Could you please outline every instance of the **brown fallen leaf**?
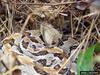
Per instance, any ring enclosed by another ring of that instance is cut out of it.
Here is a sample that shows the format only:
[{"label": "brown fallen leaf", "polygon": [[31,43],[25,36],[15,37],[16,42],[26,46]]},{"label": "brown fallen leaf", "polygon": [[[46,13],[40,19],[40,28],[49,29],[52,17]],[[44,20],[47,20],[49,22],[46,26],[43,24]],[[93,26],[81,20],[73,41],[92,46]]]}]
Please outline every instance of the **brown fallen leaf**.
[{"label": "brown fallen leaf", "polygon": [[45,22],[41,23],[41,25],[40,30],[44,40],[47,45],[52,45],[53,42],[57,44],[58,44],[58,39],[62,37],[63,36],[59,33],[60,32],[55,29],[55,27],[54,29],[52,25]]}]

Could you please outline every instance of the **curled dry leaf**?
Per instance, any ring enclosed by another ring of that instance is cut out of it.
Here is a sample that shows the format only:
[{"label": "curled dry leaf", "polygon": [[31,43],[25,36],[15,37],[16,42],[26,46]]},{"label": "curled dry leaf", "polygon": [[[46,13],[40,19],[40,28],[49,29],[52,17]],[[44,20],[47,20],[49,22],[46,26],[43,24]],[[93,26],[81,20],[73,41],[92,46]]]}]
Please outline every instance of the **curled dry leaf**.
[{"label": "curled dry leaf", "polygon": [[40,30],[44,40],[48,45],[52,45],[53,42],[57,44],[58,44],[58,39],[62,37],[62,36],[56,29],[52,27],[53,26],[45,22],[44,21],[41,25],[41,26]]}]

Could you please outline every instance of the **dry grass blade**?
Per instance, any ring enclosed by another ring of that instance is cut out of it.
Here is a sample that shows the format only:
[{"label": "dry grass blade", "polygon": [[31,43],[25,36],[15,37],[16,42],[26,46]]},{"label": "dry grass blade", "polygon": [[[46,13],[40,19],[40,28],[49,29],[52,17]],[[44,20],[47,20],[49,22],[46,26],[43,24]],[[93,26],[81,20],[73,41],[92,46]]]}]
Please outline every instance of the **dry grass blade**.
[{"label": "dry grass blade", "polygon": [[95,25],[95,28],[97,32],[98,36],[99,37],[100,37],[100,33],[97,27],[97,25]]},{"label": "dry grass blade", "polygon": [[53,4],[49,3],[45,4],[47,3],[15,3],[18,5],[41,5],[52,6],[50,5],[55,6],[63,5],[76,3],[76,1],[68,1],[70,2],[65,2]]},{"label": "dry grass blade", "polygon": [[98,17],[98,15],[95,20],[93,19],[89,30],[88,31],[87,35],[86,33],[87,37],[84,48],[85,50],[87,48],[89,39],[93,28],[95,25],[94,25]]},{"label": "dry grass blade", "polygon": [[[68,61],[67,59],[58,71],[58,74],[70,61],[75,60],[76,57],[80,51],[82,47],[83,46],[86,39],[86,37],[75,50],[70,56],[68,59]],[[74,58],[74,56],[75,56],[75,57]]]},{"label": "dry grass blade", "polygon": [[[7,4],[5,4],[6,6],[7,11],[8,15],[8,24],[10,32],[10,34],[13,28],[12,23],[12,21],[13,17],[10,11],[9,5]],[[6,0],[2,0],[6,3],[9,1]]]},{"label": "dry grass blade", "polygon": [[29,20],[33,14],[34,13],[32,13],[28,15],[25,22],[24,23],[20,33],[23,33],[27,24]]},{"label": "dry grass blade", "polygon": [[[64,64],[59,70],[58,72],[64,67],[65,67],[67,63],[71,60],[74,55],[75,55],[75,57],[77,56],[81,49],[84,44],[84,48],[85,50],[89,39],[89,37],[90,37],[93,26],[96,20],[94,22],[94,18],[91,24],[91,26],[87,34],[86,33],[86,38],[84,38],[84,39],[80,44],[75,50],[73,53]],[[73,59],[75,60],[75,58]]]}]

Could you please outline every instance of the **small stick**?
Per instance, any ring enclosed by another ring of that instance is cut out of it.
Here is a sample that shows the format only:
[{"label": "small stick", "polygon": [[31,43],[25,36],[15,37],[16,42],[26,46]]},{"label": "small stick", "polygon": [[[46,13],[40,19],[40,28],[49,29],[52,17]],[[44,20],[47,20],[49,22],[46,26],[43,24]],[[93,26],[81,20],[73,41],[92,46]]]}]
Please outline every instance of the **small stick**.
[{"label": "small stick", "polygon": [[86,39],[86,37],[81,43],[75,50],[68,59],[68,60],[65,61],[65,62],[57,72],[59,73],[68,63],[72,58],[73,60],[74,55],[76,55],[74,59],[75,59],[78,54],[80,51]]},{"label": "small stick", "polygon": [[23,33],[26,26],[29,20],[33,14],[34,13],[32,13],[28,15],[25,22],[24,23],[20,33]]},{"label": "small stick", "polygon": [[63,5],[76,3],[76,1],[70,2],[72,1],[68,2],[58,3],[53,4],[49,3],[15,3],[18,5],[41,5],[52,6],[56,6]]}]

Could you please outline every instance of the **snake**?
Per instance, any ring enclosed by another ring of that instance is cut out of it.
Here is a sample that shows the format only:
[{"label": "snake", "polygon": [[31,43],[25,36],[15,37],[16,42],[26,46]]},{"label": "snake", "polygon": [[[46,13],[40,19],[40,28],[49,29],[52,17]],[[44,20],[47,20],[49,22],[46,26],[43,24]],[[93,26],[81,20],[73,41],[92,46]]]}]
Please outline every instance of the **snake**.
[{"label": "snake", "polygon": [[[3,45],[6,45],[4,44],[9,43],[11,46],[13,51],[17,53],[22,54],[29,57],[30,58],[34,60],[34,62],[38,63],[39,64],[44,68],[50,69],[49,68],[52,70],[58,71],[64,63],[67,58],[66,57],[63,52],[63,50],[56,46],[54,47],[49,47],[45,46],[45,45],[41,39],[40,37],[35,37],[30,34],[32,33],[28,33],[28,35],[24,34],[26,35],[23,35],[19,33],[14,33],[16,34],[13,34],[9,37],[5,38],[3,41]],[[67,68],[65,66],[59,73],[53,74],[55,73],[51,73],[48,71],[45,72],[45,70],[43,70],[37,66],[34,66],[33,68],[36,74],[37,75],[63,75],[67,72]],[[41,40],[42,42],[39,41]]]}]

